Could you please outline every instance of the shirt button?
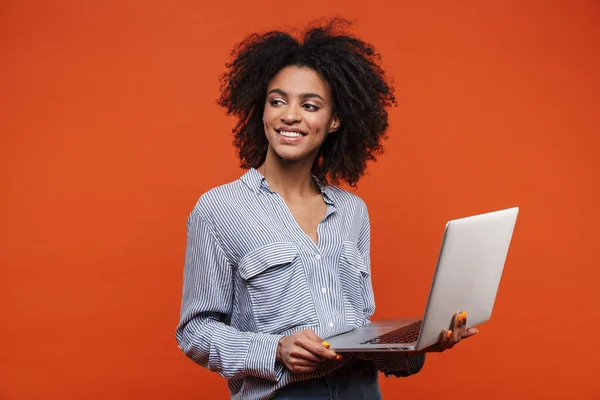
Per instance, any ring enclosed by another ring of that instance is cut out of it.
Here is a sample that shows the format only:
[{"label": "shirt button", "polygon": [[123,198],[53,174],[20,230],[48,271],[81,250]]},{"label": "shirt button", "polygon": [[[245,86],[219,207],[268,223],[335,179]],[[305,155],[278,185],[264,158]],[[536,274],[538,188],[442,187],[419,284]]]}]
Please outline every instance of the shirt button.
[{"label": "shirt button", "polygon": [[329,327],[333,328],[334,327],[334,323],[333,322],[329,322]]},{"label": "shirt button", "polygon": [[315,257],[317,260],[320,260],[321,258],[320,254],[316,254]]},{"label": "shirt button", "polygon": [[327,289],[323,287],[321,290],[321,291],[324,295],[327,291]]}]

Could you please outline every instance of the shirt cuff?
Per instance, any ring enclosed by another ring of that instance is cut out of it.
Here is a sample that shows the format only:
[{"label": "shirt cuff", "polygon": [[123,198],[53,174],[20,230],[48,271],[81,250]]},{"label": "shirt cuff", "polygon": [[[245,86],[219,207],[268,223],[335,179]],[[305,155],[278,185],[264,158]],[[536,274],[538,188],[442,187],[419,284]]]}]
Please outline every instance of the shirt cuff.
[{"label": "shirt cuff", "polygon": [[279,341],[283,336],[279,335],[257,333],[252,336],[245,361],[247,374],[272,381],[279,381],[283,372],[283,367],[280,363],[276,362],[277,349]]},{"label": "shirt cuff", "polygon": [[407,355],[408,369],[409,374],[413,375],[417,373],[423,368],[425,360],[425,353],[416,353],[418,354]]},{"label": "shirt cuff", "polygon": [[387,377],[393,376],[400,377],[406,377],[418,373],[423,367],[425,360],[425,353],[418,353],[416,354],[406,354],[402,357],[395,357],[388,361],[386,366],[386,370],[383,371]]}]

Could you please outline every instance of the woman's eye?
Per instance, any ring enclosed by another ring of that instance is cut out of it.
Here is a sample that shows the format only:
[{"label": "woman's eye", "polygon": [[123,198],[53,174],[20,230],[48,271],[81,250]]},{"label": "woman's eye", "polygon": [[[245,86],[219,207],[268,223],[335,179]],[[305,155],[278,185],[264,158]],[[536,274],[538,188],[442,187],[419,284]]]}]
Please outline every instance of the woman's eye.
[{"label": "woman's eye", "polygon": [[312,111],[317,111],[319,108],[317,106],[310,104],[305,104],[304,106],[307,110]]},{"label": "woman's eye", "polygon": [[271,100],[270,104],[273,106],[277,106],[283,104],[283,101],[278,99],[275,99]]}]

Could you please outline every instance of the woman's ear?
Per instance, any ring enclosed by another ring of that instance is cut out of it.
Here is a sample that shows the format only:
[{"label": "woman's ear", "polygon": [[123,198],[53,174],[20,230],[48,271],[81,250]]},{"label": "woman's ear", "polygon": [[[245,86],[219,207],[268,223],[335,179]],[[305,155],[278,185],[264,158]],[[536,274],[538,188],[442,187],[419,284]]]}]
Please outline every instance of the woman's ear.
[{"label": "woman's ear", "polygon": [[338,130],[341,122],[339,118],[340,117],[334,117],[331,122],[329,131],[328,132],[328,133],[332,133]]}]

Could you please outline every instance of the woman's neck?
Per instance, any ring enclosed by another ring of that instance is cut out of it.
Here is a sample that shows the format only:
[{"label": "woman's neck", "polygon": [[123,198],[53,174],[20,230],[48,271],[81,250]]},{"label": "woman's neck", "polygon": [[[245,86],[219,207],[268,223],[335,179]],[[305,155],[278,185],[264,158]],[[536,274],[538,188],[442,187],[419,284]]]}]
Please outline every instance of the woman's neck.
[{"label": "woman's neck", "polygon": [[287,162],[276,155],[272,153],[272,149],[269,149],[265,162],[257,169],[266,179],[271,190],[278,193],[287,200],[294,202],[296,200],[301,200],[319,193],[319,189],[311,174],[313,160],[300,161],[296,162]]}]

